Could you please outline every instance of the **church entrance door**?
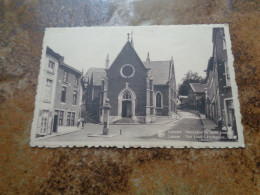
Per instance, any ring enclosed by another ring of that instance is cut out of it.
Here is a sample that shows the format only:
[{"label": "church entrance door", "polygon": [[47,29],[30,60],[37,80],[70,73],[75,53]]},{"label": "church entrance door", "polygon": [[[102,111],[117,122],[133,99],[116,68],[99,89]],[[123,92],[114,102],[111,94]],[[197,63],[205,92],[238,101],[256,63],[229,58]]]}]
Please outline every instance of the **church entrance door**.
[{"label": "church entrance door", "polygon": [[124,101],[122,103],[122,117],[124,117],[131,118],[132,116],[132,112],[131,108],[132,106],[132,102],[128,100]]}]

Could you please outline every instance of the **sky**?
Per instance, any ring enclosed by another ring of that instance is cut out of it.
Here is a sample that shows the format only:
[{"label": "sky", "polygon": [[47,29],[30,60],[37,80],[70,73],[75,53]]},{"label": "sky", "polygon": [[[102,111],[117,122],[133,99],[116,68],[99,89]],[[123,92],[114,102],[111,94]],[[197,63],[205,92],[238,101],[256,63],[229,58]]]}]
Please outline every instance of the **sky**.
[{"label": "sky", "polygon": [[204,70],[206,70],[208,61],[212,54],[213,47],[212,40],[212,31],[213,25],[177,25],[173,26],[141,26],[119,27],[88,27],[66,28],[46,28],[43,44],[43,47],[49,46],[52,49],[57,53],[64,57],[64,62],[69,65],[85,73],[90,67],[97,67],[104,68],[107,54],[109,54],[110,66],[127,41],[127,33],[133,32],[134,47],[141,60],[145,61],[147,56],[147,52],[149,52],[151,61],[168,61],[173,57],[175,68],[176,83],[181,84],[182,79],[189,70],[196,72],[201,76],[205,76]]}]

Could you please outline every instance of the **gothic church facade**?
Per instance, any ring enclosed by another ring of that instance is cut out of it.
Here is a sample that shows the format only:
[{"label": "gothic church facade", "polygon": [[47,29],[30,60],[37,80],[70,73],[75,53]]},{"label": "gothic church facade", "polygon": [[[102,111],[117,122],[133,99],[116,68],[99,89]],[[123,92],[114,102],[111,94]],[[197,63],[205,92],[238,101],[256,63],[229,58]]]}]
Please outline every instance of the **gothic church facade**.
[{"label": "gothic church facade", "polygon": [[85,85],[85,89],[83,94],[84,108],[83,116],[87,119],[102,122],[103,109],[102,108],[107,98],[110,100],[111,107],[110,114],[110,123],[116,123],[121,121],[125,122],[136,123],[151,123],[155,121],[158,116],[172,117],[176,115],[177,111],[177,94],[173,58],[167,61],[151,61],[148,53],[146,61],[142,61],[134,49],[132,41],[128,40],[112,64],[109,67],[109,60],[107,56],[106,65],[105,69],[99,68],[90,68],[84,77]]}]

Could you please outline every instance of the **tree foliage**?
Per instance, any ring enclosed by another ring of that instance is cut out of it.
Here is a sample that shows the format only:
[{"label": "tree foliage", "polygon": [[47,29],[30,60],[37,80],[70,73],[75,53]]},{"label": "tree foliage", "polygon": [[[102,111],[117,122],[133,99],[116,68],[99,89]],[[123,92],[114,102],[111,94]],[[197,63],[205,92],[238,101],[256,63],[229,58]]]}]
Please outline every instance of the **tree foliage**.
[{"label": "tree foliage", "polygon": [[188,95],[190,87],[189,84],[192,83],[203,83],[205,79],[200,76],[199,76],[197,72],[192,72],[191,70],[189,71],[184,75],[186,76],[182,79],[182,83],[179,86],[179,95]]}]

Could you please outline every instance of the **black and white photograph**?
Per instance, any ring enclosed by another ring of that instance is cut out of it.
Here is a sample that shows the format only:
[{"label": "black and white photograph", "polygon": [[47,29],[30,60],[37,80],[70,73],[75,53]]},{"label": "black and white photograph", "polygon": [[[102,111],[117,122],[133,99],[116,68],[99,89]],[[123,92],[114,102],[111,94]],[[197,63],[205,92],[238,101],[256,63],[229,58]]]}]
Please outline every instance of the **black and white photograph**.
[{"label": "black and white photograph", "polygon": [[188,147],[199,148],[231,148],[244,147],[243,128],[241,122],[240,105],[238,99],[229,29],[227,24],[213,24],[211,25],[181,25],[159,26],[91,27],[63,28],[46,28],[43,43],[34,114],[31,130],[31,146],[48,147],[112,147],[125,148],[134,147],[151,148],[155,147],[180,148]]}]

